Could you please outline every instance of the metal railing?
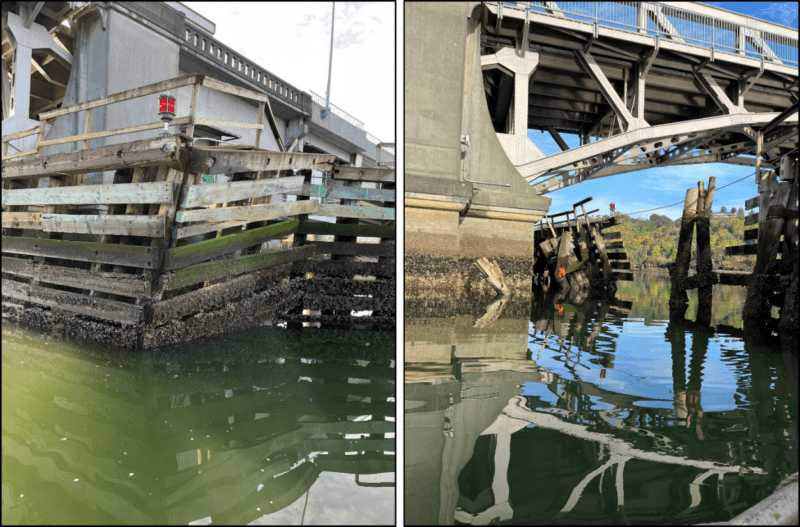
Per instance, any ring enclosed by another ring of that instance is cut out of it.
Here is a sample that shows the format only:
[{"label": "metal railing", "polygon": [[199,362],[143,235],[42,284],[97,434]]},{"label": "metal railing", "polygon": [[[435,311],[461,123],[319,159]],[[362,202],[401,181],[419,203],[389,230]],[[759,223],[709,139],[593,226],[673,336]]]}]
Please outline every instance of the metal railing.
[{"label": "metal railing", "polygon": [[[337,115],[346,120],[361,130],[365,130],[365,124],[361,121],[332,103],[330,103],[330,110]],[[310,90],[311,96],[314,101],[324,107],[326,103],[326,99],[312,90]]]},{"label": "metal railing", "polygon": [[289,103],[309,113],[311,108],[309,95],[302,91],[297,89],[281,79],[273,75],[263,68],[251,62],[210,36],[193,28],[186,27],[183,38],[187,46],[232,73],[256,84],[271,95]]},{"label": "metal railing", "polygon": [[595,25],[595,37],[597,26],[633,31],[659,39],[666,38],[672,41],[712,49],[712,59],[715,52],[731,53],[798,67],[798,39],[770,32],[734,22],[659,3],[639,2],[502,2],[503,7],[512,6],[523,9],[527,6],[533,12],[587,22]]}]

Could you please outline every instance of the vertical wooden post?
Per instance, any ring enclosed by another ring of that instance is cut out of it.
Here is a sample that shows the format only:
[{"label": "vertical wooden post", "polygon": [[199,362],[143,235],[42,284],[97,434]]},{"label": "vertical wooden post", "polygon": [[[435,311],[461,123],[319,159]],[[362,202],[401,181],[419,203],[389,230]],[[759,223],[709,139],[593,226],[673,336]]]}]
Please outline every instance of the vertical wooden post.
[{"label": "vertical wooden post", "polygon": [[199,81],[198,77],[195,77],[192,87],[192,97],[190,102],[189,115],[191,119],[187,129],[187,135],[193,146],[196,115],[198,106],[199,92]]},{"label": "vertical wooden post", "polygon": [[[92,133],[93,119],[93,108],[88,108],[85,113],[84,134],[88,134]],[[90,147],[91,140],[85,139],[83,142],[82,149],[87,151]]]},{"label": "vertical wooden post", "polygon": [[[711,325],[713,264],[711,255],[710,238],[710,218],[715,186],[715,177],[711,176],[709,180],[708,192],[701,192],[698,199],[696,223],[697,227],[697,258],[696,269],[699,282],[698,295],[697,323],[707,326]],[[702,181],[699,185],[702,191]]]},{"label": "vertical wooden post", "polygon": [[[259,102],[257,121],[257,124],[263,126],[263,122],[265,103],[264,101]],[[261,127],[260,129],[256,129],[254,148],[260,148],[260,142],[262,131]]]},{"label": "vertical wooden post", "polygon": [[684,281],[688,274],[691,255],[691,249],[695,223],[698,197],[698,188],[687,189],[679,236],[678,247],[676,259],[670,266],[670,272],[671,290],[669,303],[670,309],[670,318],[683,319],[687,308],[688,298],[684,288]]},{"label": "vertical wooden post", "polygon": [[759,327],[764,321],[770,317],[771,305],[768,300],[765,279],[767,274],[775,273],[778,248],[785,221],[785,208],[789,202],[791,187],[789,182],[778,184],[776,172],[772,171],[765,176],[758,189],[761,193],[759,201],[759,225],[757,255],[756,263],[748,285],[748,289],[743,314],[745,326]]},{"label": "vertical wooden post", "polygon": [[[789,181],[792,187],[787,207],[787,219],[785,223],[784,242],[784,249],[782,255],[784,262],[784,272],[790,276],[790,283],[785,294],[780,313],[779,327],[782,334],[797,335],[798,329],[798,210],[798,183],[800,179],[795,174],[793,179]],[[793,168],[796,168],[796,160]]]}]

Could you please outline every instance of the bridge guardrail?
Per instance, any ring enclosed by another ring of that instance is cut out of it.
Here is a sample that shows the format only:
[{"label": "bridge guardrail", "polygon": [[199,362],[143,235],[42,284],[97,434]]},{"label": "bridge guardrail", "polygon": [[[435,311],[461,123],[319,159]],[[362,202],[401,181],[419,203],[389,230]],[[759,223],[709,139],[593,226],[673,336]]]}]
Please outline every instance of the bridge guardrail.
[{"label": "bridge guardrail", "polygon": [[591,23],[600,26],[632,31],[647,35],[712,49],[712,60],[716,51],[757,58],[798,67],[798,39],[722,19],[659,3],[639,2],[580,2],[500,2],[503,7],[529,8],[532,12],[554,15]]},{"label": "bridge guardrail", "polygon": [[193,47],[195,51],[227,68],[227,70],[258,84],[268,91],[271,95],[307,112],[311,112],[311,104],[309,95],[268,72],[264,69],[243,58],[240,54],[235,52],[212,37],[196,29],[187,27],[184,31],[184,40],[187,46]]},{"label": "bridge guardrail", "polygon": [[[365,124],[361,121],[332,103],[330,103],[330,110],[334,113],[352,124],[361,130],[365,130]],[[319,104],[324,107],[326,103],[324,97],[311,90],[310,91],[312,99]]]}]

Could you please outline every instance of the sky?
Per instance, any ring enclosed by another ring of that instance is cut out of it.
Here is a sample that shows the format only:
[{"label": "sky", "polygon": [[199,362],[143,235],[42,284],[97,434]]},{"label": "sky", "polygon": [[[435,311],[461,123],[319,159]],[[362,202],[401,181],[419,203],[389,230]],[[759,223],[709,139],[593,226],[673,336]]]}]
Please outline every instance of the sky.
[{"label": "sky", "polygon": [[[248,59],[301,90],[308,92],[312,90],[324,97],[326,93],[330,48],[332,2],[182,2],[216,24],[215,38]],[[395,94],[401,92],[395,88],[395,6],[393,2],[336,2],[334,26],[334,44],[330,102],[366,124],[366,131],[384,142],[393,142],[395,138]]]},{"label": "sky", "polygon": [[[594,198],[587,211],[599,208],[601,213],[609,213],[609,203],[614,202],[617,211],[635,217],[648,218],[653,214],[663,214],[675,220],[682,215],[683,201],[687,189],[695,186],[701,179],[707,187],[709,176],[715,176],[717,189],[755,172],[753,167],[713,163],[651,169],[613,176],[585,182],[545,195],[553,200],[549,210],[554,213],[572,209],[572,204],[590,196]],[[798,4],[793,2],[703,2],[717,7],[767,20],[798,29]],[[757,187],[754,176],[715,192],[713,210],[718,212],[722,205],[729,209],[743,207],[745,200],[757,196]],[[528,130],[528,136],[546,156],[562,151],[547,132]],[[578,146],[579,140],[577,135],[561,134],[570,148]],[[674,203],[678,205],[658,210],[631,214]]]}]

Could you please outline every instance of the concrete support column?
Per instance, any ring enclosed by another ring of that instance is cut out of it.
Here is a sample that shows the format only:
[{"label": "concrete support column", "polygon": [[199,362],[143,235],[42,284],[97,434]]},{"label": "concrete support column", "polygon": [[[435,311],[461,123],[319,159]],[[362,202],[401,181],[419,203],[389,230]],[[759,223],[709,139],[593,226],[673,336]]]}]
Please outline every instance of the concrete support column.
[{"label": "concrete support column", "polygon": [[30,105],[30,82],[31,76],[30,72],[32,65],[32,49],[22,45],[17,42],[14,47],[14,57],[11,70],[13,79],[10,90],[11,98],[11,112],[19,118],[29,119]]},{"label": "concrete support column", "polygon": [[531,78],[539,63],[539,53],[529,51],[522,56],[516,49],[504,48],[495,54],[481,57],[481,63],[483,68],[499,67],[513,76],[514,92],[510,110],[512,114],[509,119],[509,134],[496,134],[503,148],[515,166],[544,157],[540,150],[527,138],[528,124],[528,107],[529,89]]}]

